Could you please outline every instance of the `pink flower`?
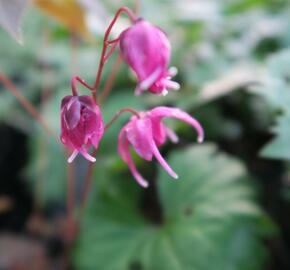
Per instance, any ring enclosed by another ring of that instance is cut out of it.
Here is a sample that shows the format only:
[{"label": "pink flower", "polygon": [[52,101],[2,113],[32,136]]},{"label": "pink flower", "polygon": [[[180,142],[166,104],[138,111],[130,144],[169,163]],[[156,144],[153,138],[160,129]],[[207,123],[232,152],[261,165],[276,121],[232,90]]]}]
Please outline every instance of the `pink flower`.
[{"label": "pink flower", "polygon": [[164,32],[143,19],[138,19],[135,24],[123,32],[120,37],[120,47],[123,58],[136,74],[139,81],[135,91],[136,95],[140,95],[144,91],[148,89],[151,92],[157,94],[166,95],[169,90],[178,90],[180,86],[175,82],[170,80],[177,72],[176,68],[167,69],[169,62],[171,49],[169,41]]},{"label": "pink flower", "polygon": [[91,156],[88,152],[89,147],[92,145],[97,149],[99,142],[103,135],[104,131],[104,126],[101,113],[99,108],[95,102],[92,97],[83,95],[83,96],[75,96],[67,96],[63,98],[61,105],[61,133],[60,137],[63,144],[73,150],[73,154],[69,157],[68,162],[71,163],[77,155],[79,153],[83,155],[86,159],[92,162],[95,162],[95,158]]},{"label": "pink flower", "polygon": [[129,144],[131,144],[139,156],[148,161],[151,161],[153,156],[154,156],[168,173],[174,178],[178,178],[177,174],[172,169],[167,163],[160,153],[158,147],[165,143],[167,137],[173,142],[177,142],[178,138],[176,134],[162,123],[162,119],[166,117],[171,117],[176,118],[187,123],[197,130],[198,138],[198,142],[202,143],[204,136],[204,132],[199,122],[186,113],[177,108],[163,107],[155,107],[153,110],[139,113],[139,117],[135,115],[131,117],[130,121],[123,127],[119,134],[118,143],[118,147],[119,153],[124,161],[127,163],[134,177],[141,186],[146,187],[148,186],[148,182],[143,178],[137,170],[131,156],[129,149]]}]

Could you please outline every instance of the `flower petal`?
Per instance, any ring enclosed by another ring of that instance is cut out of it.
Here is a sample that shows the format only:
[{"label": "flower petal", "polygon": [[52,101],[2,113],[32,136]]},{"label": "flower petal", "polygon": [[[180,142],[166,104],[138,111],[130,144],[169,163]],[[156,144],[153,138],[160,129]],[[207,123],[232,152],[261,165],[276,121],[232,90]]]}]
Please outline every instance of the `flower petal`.
[{"label": "flower petal", "polygon": [[67,161],[68,163],[72,163],[76,157],[79,152],[78,150],[74,150],[70,157],[69,157]]},{"label": "flower petal", "polygon": [[127,138],[134,148],[138,155],[148,161],[152,160],[153,153],[152,152],[150,148],[150,139],[153,139],[152,127],[151,120],[147,117],[142,118],[138,118],[134,116],[127,126],[126,130]]},{"label": "flower petal", "polygon": [[69,103],[66,107],[66,109],[64,112],[64,119],[67,126],[70,130],[74,129],[78,124],[80,119],[81,113],[81,105],[77,98],[78,97],[72,97]]},{"label": "flower petal", "polygon": [[167,127],[165,128],[166,130],[166,134],[170,140],[174,143],[178,143],[179,139],[178,135],[171,129]]},{"label": "flower petal", "polygon": [[173,108],[162,106],[163,107],[159,107],[155,108],[149,112],[152,119],[156,118],[161,118],[159,119],[166,117],[173,117],[178,119],[189,124],[190,125],[194,128],[195,128],[198,134],[198,141],[199,143],[203,142],[204,138],[204,132],[202,127],[198,121],[192,117],[187,113],[177,108]]},{"label": "flower petal", "polygon": [[162,69],[163,68],[159,67],[149,75],[146,79],[142,81],[138,84],[136,89],[135,92],[136,95],[140,95],[143,91],[147,90],[160,76],[162,72]]},{"label": "flower petal", "polygon": [[88,153],[86,149],[82,148],[78,151],[87,159],[87,160],[91,162],[95,162],[97,160],[95,158]]},{"label": "flower petal", "polygon": [[168,164],[162,156],[159,151],[155,143],[152,138],[151,143],[151,148],[153,152],[154,155],[161,165],[168,173],[170,175],[177,180],[178,176]]},{"label": "flower petal", "polygon": [[123,160],[124,161],[127,163],[130,170],[132,174],[138,183],[140,185],[145,188],[147,188],[149,184],[148,183],[140,174],[137,170],[135,165],[132,159],[129,148],[129,142],[127,138],[126,137],[126,125],[120,132],[118,139],[118,149],[119,153]]}]

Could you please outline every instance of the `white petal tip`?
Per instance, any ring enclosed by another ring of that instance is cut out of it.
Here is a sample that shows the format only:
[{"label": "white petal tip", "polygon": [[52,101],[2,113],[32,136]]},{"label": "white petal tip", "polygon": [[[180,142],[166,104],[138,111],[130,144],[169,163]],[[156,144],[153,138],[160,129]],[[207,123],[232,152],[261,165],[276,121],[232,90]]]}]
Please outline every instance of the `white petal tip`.
[{"label": "white petal tip", "polygon": [[96,158],[91,155],[83,149],[82,149],[80,153],[84,156],[84,158],[91,162],[95,162],[96,160]]},{"label": "white petal tip", "polygon": [[174,81],[168,80],[166,80],[165,83],[165,87],[170,90],[176,91],[180,90],[180,84]]},{"label": "white petal tip", "polygon": [[68,163],[72,163],[76,157],[78,153],[78,151],[76,150],[74,150],[70,157],[69,157],[67,161]]},{"label": "white petal tip", "polygon": [[176,174],[172,176],[174,179],[179,179],[179,176]]},{"label": "white petal tip", "polygon": [[138,176],[134,178],[136,179],[136,180],[139,185],[144,188],[148,188],[149,187],[149,183],[144,179]]},{"label": "white petal tip", "polygon": [[143,183],[141,186],[144,188],[148,188],[149,186],[150,185],[146,182],[147,183]]},{"label": "white petal tip", "polygon": [[199,137],[197,140],[198,143],[203,143],[204,139],[203,137]]},{"label": "white petal tip", "polygon": [[172,89],[176,91],[180,90],[180,86],[181,87],[179,83],[176,83],[175,88]]},{"label": "white petal tip", "polygon": [[177,75],[178,71],[178,69],[174,66],[173,66],[169,68],[169,75],[172,77],[176,75]]},{"label": "white petal tip", "polygon": [[167,90],[163,90],[161,93],[162,96],[166,96],[168,93],[168,91]]}]

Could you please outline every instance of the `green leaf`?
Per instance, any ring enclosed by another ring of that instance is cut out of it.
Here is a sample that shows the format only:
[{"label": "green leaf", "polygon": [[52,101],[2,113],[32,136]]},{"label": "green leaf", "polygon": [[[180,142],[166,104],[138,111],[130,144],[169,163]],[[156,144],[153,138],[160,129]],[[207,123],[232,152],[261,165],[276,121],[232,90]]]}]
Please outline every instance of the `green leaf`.
[{"label": "green leaf", "polygon": [[[64,153],[64,148],[58,137],[51,137],[47,134],[40,127],[34,131],[29,138],[30,140],[30,146],[31,158],[26,171],[29,177],[32,181],[32,186],[35,186],[36,194],[42,204],[47,205],[54,202],[63,202],[66,196],[65,192],[66,182],[66,169],[68,165]],[[58,136],[59,132],[59,125],[60,101],[63,96],[63,91],[61,91],[55,95],[46,103],[42,114],[47,123],[52,131]]]},{"label": "green leaf", "polygon": [[[262,216],[258,207],[253,201],[254,193],[249,183],[245,168],[240,162],[224,154],[218,153],[214,145],[191,146],[184,150],[180,150],[173,153],[168,161],[180,176],[179,180],[172,180],[160,167],[157,186],[162,212],[162,221],[157,224],[146,219],[139,206],[140,200],[151,190],[143,190],[135,184],[131,176],[126,177],[115,170],[110,170],[104,163],[100,165],[97,183],[101,183],[94,195],[91,207],[88,211],[82,227],[81,234],[76,246],[74,256],[76,269],[128,270],[132,269],[155,270],[206,270],[214,268],[218,270],[252,270],[261,269],[265,258],[265,251],[259,235],[261,231],[256,223]],[[108,173],[101,173],[102,169]]]},{"label": "green leaf", "polygon": [[262,149],[261,154],[264,157],[278,159],[284,159],[289,160],[290,158],[290,147],[289,143],[290,131],[290,114],[288,114],[278,118],[276,126],[273,129],[273,131],[276,136],[273,140]]},{"label": "green leaf", "polygon": [[256,89],[256,93],[262,96],[266,101],[275,111],[280,113],[279,117],[276,121],[276,125],[272,129],[276,137],[262,149],[261,154],[263,157],[280,159],[290,159],[290,153],[289,141],[290,133],[290,106],[289,108],[290,100],[290,91],[289,93],[290,85],[290,73],[289,69],[290,63],[290,50],[284,50],[270,57],[267,63],[267,71],[266,78],[261,86]]}]

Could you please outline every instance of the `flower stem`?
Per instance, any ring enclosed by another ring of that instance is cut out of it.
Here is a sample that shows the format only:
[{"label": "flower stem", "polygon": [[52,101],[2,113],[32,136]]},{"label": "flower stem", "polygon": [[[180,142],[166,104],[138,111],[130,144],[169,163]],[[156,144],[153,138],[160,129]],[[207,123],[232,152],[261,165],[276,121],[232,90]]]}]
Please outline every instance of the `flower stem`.
[{"label": "flower stem", "polygon": [[[93,93],[93,97],[97,103],[97,98],[96,93],[99,86],[102,75],[104,65],[108,59],[112,54],[117,44],[118,44],[119,38],[115,39],[116,40],[109,41],[109,37],[112,29],[121,13],[126,13],[129,17],[132,23],[136,21],[136,17],[130,9],[126,7],[121,7],[116,13],[114,17],[108,27],[105,33],[103,41],[103,46],[101,54],[97,73],[95,83],[93,89],[95,90]],[[80,223],[85,209],[88,197],[92,182],[93,168],[93,163],[89,163],[88,170],[85,178],[84,187],[82,191],[81,198],[80,208],[79,212],[78,221]],[[111,74],[107,80],[105,84],[104,88],[100,97],[100,103],[103,102],[110,91],[112,87],[114,79],[119,68],[121,62],[119,57],[114,67]],[[93,150],[92,156],[95,157],[97,153],[97,150]],[[112,46],[107,54],[107,49],[111,44]]]},{"label": "flower stem", "polygon": [[73,76],[71,80],[71,84],[72,90],[73,95],[76,96],[78,95],[77,90],[76,83],[79,82],[87,88],[94,94],[96,92],[94,88],[89,85],[82,79],[78,76]]},{"label": "flower stem", "polygon": [[140,114],[135,110],[131,108],[125,108],[121,109],[119,112],[118,111],[115,115],[109,122],[110,123],[106,124],[105,129],[106,131],[120,116],[120,115],[126,112],[128,112],[135,115],[139,118],[140,118]]},{"label": "flower stem", "polygon": [[[116,13],[114,17],[108,27],[105,33],[103,42],[103,46],[101,54],[100,59],[98,70],[94,86],[94,88],[96,91],[99,85],[102,74],[103,69],[105,62],[106,59],[105,58],[108,45],[110,45],[110,43],[108,43],[109,36],[113,27],[115,24],[118,18],[122,12],[126,13],[129,17],[132,23],[133,22],[137,19],[133,13],[129,8],[125,7],[121,7]],[[94,97],[96,100],[96,96],[94,93]]]},{"label": "flower stem", "polygon": [[21,92],[9,78],[1,72],[0,73],[0,80],[3,84],[14,96],[23,107],[44,129],[48,134],[56,138],[58,137],[54,134],[54,133],[41,115],[35,107]]},{"label": "flower stem", "polygon": [[[78,220],[80,221],[82,219],[88,198],[88,197],[92,183],[93,169],[93,164],[95,163],[90,162],[88,166],[88,168],[85,179],[84,184],[81,195],[80,207]],[[95,148],[92,154],[92,156],[96,157],[97,152],[97,151]]]},{"label": "flower stem", "polygon": [[73,221],[74,210],[75,200],[75,174],[74,165],[72,164],[67,164],[66,176],[67,180],[67,212],[68,220],[69,222]]},{"label": "flower stem", "polygon": [[[84,187],[82,191],[81,198],[80,208],[79,215],[79,223],[83,215],[87,201],[89,192],[91,187],[93,172],[93,163],[90,162],[88,166],[88,170],[86,176],[84,184]],[[126,112],[128,112],[137,116],[138,117],[140,117],[139,113],[133,109],[131,108],[124,108],[117,112],[116,114],[105,127],[105,131],[106,130],[118,119],[120,115]],[[92,156],[96,157],[97,152],[97,151],[95,148],[92,154]]]}]

